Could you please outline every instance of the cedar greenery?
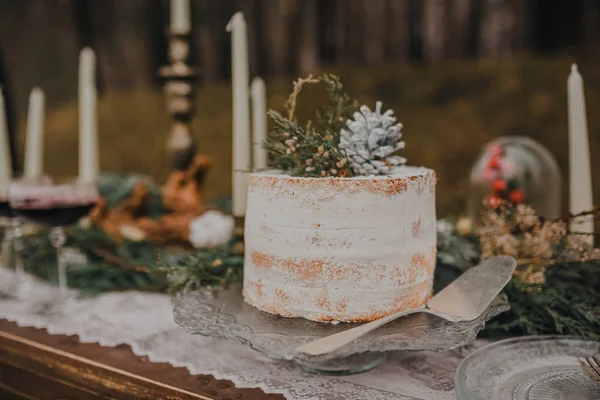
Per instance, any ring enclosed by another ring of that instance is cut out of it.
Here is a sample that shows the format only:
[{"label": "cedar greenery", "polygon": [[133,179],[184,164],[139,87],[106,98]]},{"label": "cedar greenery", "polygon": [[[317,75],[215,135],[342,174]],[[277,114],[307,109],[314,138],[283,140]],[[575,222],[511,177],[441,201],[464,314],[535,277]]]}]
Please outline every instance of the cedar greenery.
[{"label": "cedar greenery", "polygon": [[[562,247],[562,251],[554,249],[555,254],[552,260],[546,260],[544,267],[540,269],[539,258],[520,258],[518,254],[510,254],[518,258],[518,269],[504,291],[510,303],[510,310],[499,315],[487,324],[484,333],[489,336],[557,334],[567,334],[600,341],[600,259],[589,259],[584,251],[582,260],[566,261],[563,256],[566,248]],[[472,266],[477,264],[482,254],[481,246],[489,247],[487,233],[464,236],[459,235],[454,228],[454,222],[443,221],[438,223],[438,251],[436,267],[436,289],[440,288]],[[541,279],[531,279],[531,269],[543,275]],[[503,224],[510,224],[515,221],[511,219]],[[442,276],[446,282],[439,282]],[[439,229],[442,225],[447,229]]]},{"label": "cedar greenery", "polygon": [[[116,243],[102,232],[75,228],[68,230],[69,246],[77,246],[87,255],[90,261],[84,265],[70,265],[68,269],[69,286],[80,290],[81,294],[90,295],[110,291],[134,290],[153,291],[168,291],[195,290],[204,287],[227,285],[241,282],[243,271],[243,256],[236,252],[233,244],[206,251],[186,251],[163,248],[146,242],[128,242]],[[505,289],[511,308],[508,312],[499,315],[486,326],[484,334],[490,337],[513,335],[568,334],[600,341],[600,294],[597,289],[600,285],[600,260],[581,262],[560,262],[548,266],[545,272],[546,278],[544,284],[526,283],[513,279]],[[463,237],[454,232],[438,234],[438,253],[435,282],[436,291],[441,289],[465,270],[478,262],[479,254],[478,237]],[[45,280],[56,283],[55,253],[47,238],[47,231],[43,230],[27,236],[24,262],[27,271]]]},{"label": "cedar greenery", "polygon": [[[117,242],[103,231],[76,226],[65,229],[67,237],[66,249],[73,248],[79,250],[87,258],[87,262],[69,264],[67,269],[68,283],[69,287],[78,289],[82,295],[91,295],[111,291],[137,290],[148,291],[166,291],[170,288],[176,290],[185,287],[197,288],[201,286],[223,284],[241,280],[243,256],[237,255],[235,243],[220,248],[203,250],[173,248],[161,246],[148,242],[123,241]],[[48,229],[41,228],[34,231],[30,230],[22,240],[21,256],[27,272],[49,282],[56,283],[57,277],[56,252],[48,240]],[[112,207],[127,197],[137,183],[144,182],[150,191],[149,211],[152,216],[158,218],[162,213],[159,187],[148,178],[143,176],[119,176],[105,175],[100,178],[99,191]],[[217,201],[215,205],[219,208],[226,210],[230,208],[230,201]]]},{"label": "cedar greenery", "polygon": [[[68,282],[70,287],[77,288],[85,295],[120,290],[175,291],[236,283],[242,281],[243,259],[238,244],[233,242],[226,246],[210,250],[172,249],[145,242],[115,242],[102,231],[75,227],[67,229],[68,245],[79,248],[90,261],[82,265],[68,265]],[[538,282],[524,282],[515,277],[504,290],[512,308],[488,323],[484,332],[488,336],[548,334],[569,334],[600,341],[600,270],[600,260],[589,260],[578,262],[557,261],[544,268],[545,279]],[[467,269],[478,263],[481,254],[479,236],[462,236],[457,233],[451,221],[441,221],[438,225],[438,239],[438,250],[435,281],[435,289],[439,290]],[[47,230],[43,229],[26,235],[22,253],[27,271],[47,281],[56,282],[55,250],[48,241]],[[126,195],[126,187],[135,185],[137,180],[131,177],[119,179],[113,177],[103,183],[104,189],[111,191],[119,188],[122,195]]]},{"label": "cedar greenery", "polygon": [[[344,177],[352,174],[345,154],[338,149],[340,131],[358,108],[357,103],[345,93],[339,78],[334,75],[326,74],[315,78],[311,75],[305,78],[301,78],[294,82],[294,88],[285,105],[287,113],[285,117],[277,111],[269,110],[268,114],[273,122],[274,130],[264,142],[264,146],[270,157],[270,164],[294,176],[313,177],[335,176]],[[299,94],[305,84],[323,83],[328,93],[331,103],[325,105],[316,112],[314,121],[310,120],[302,127],[297,120],[295,113]]]},{"label": "cedar greenery", "polygon": [[561,262],[547,266],[545,273],[545,284],[522,283],[517,279],[513,279],[504,290],[509,299],[511,308],[508,312],[501,314],[487,326],[486,331],[489,335],[526,335],[559,334],[573,335],[599,341],[600,337],[600,294],[597,290],[600,286],[600,260],[590,261],[565,263]]},{"label": "cedar greenery", "polygon": [[[94,229],[84,229],[78,227],[66,229],[67,239],[66,248],[72,247],[82,252],[87,258],[87,262],[69,264],[67,271],[69,287],[78,289],[82,295],[93,295],[105,292],[133,290],[162,292],[189,289],[193,290],[208,286],[225,285],[241,281],[243,269],[243,256],[236,251],[234,243],[214,249],[201,250],[165,248],[152,243],[125,241],[117,243],[104,232]],[[26,271],[46,281],[57,283],[56,253],[48,239],[48,229],[42,229],[24,236],[25,247],[21,253]]]},{"label": "cedar greenery", "polygon": [[[150,243],[144,242],[126,242],[116,243],[106,234],[100,230],[76,228],[66,229],[67,239],[66,248],[74,247],[82,252],[87,258],[87,263],[68,264],[67,273],[69,287],[79,289],[83,295],[92,295],[110,291],[138,290],[147,291],[163,291],[168,287],[164,274],[160,272],[159,255],[165,249],[160,249]],[[26,271],[44,280],[55,283],[57,279],[56,251],[48,241],[48,229],[42,229],[24,236],[23,241],[24,246],[21,255]]]},{"label": "cedar greenery", "polygon": [[233,247],[225,246],[206,252],[198,252],[172,265],[164,267],[163,270],[167,275],[169,283],[169,292],[176,292],[184,290],[197,290],[205,287],[224,286],[242,281],[243,265],[243,255],[237,254],[233,251]]}]

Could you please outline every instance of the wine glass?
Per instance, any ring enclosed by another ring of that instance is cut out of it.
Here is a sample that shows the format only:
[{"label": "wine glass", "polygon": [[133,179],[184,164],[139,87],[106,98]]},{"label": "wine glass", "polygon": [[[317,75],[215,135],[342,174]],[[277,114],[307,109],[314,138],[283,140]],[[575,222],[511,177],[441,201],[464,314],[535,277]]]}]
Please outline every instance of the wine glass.
[{"label": "wine glass", "polygon": [[4,265],[7,266],[10,264],[10,255],[12,244],[12,224],[13,214],[8,199],[8,185],[4,185],[0,184],[0,221],[1,225],[4,229],[4,234],[1,249],[2,250],[1,257]]},{"label": "wine glass", "polygon": [[0,183],[0,225],[4,229],[0,256],[1,264],[8,268],[12,264],[11,260],[12,256],[13,238],[12,222],[13,214],[8,201],[8,184],[4,184]]},{"label": "wine glass", "polygon": [[5,267],[14,267],[15,271],[17,284],[13,285],[9,288],[2,288],[10,293],[2,293],[11,297],[17,297],[19,293],[23,288],[23,283],[25,276],[21,257],[19,253],[21,226],[19,219],[14,213],[10,206],[8,192],[9,183],[2,185],[0,183],[0,220],[4,229],[4,234],[1,246],[1,258]]},{"label": "wine glass", "polygon": [[66,296],[67,288],[66,265],[61,253],[66,240],[64,227],[75,224],[81,218],[89,213],[98,202],[98,193],[96,183],[73,180],[62,183],[55,182],[50,179],[22,179],[12,182],[9,188],[9,200],[10,206],[14,213],[25,220],[45,226],[50,228],[49,238],[50,242],[57,252],[58,282],[61,293]]}]

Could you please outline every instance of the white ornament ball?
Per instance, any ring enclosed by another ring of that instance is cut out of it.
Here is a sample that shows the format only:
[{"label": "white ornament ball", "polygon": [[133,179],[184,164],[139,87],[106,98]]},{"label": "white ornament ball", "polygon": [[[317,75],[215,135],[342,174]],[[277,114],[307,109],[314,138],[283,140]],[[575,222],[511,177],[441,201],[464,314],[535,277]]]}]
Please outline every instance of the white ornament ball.
[{"label": "white ornament ball", "polygon": [[210,248],[225,244],[231,239],[234,228],[234,218],[229,215],[225,215],[217,211],[208,211],[200,216],[192,220],[189,225],[190,235],[190,241],[194,248]]}]

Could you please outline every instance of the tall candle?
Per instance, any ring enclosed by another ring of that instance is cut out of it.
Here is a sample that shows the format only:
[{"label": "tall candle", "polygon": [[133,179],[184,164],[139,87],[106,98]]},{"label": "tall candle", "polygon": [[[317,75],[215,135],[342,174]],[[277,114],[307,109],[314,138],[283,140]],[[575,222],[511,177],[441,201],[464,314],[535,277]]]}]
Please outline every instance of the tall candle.
[{"label": "tall candle", "polygon": [[264,82],[261,78],[257,77],[253,79],[251,86],[252,110],[253,134],[253,147],[254,151],[253,156],[253,169],[256,170],[265,169],[267,166],[267,152],[263,147],[263,143],[266,138],[267,132],[266,98],[266,91]]},{"label": "tall candle", "polygon": [[232,33],[232,85],[233,91],[232,95],[233,109],[233,184],[232,193],[233,201],[232,207],[233,215],[240,217],[245,215],[247,196],[247,173],[250,169],[250,129],[249,106],[249,72],[246,23],[242,12],[234,14],[227,26],[227,31]]},{"label": "tall candle", "polygon": [[96,58],[94,50],[88,47],[81,49],[79,57],[79,74],[78,78],[79,80],[78,85],[80,100],[81,98],[81,91],[85,84],[89,84],[95,86],[95,74]]},{"label": "tall candle", "polygon": [[43,174],[43,135],[44,113],[44,94],[42,90],[36,87],[32,91],[29,98],[29,103],[27,119],[27,124],[24,167],[24,178],[40,178]]},{"label": "tall candle", "polygon": [[97,178],[99,170],[97,129],[96,100],[97,96],[95,87],[91,85],[84,85],[81,91],[81,99],[83,104],[80,108],[80,125],[79,148],[79,179],[84,182],[94,182]]},{"label": "tall candle", "polygon": [[85,181],[94,181],[97,177],[99,169],[97,114],[97,96],[95,80],[95,66],[96,60],[94,51],[89,48],[85,48],[80,52],[79,65],[79,83],[78,87],[79,107],[79,179]]},{"label": "tall candle", "polygon": [[12,177],[12,165],[11,158],[8,135],[8,130],[4,100],[2,90],[0,87],[0,187],[5,184],[11,181]]},{"label": "tall candle", "polygon": [[190,30],[191,23],[190,20],[190,4],[189,0],[170,0],[170,26],[172,33],[177,34],[187,34]]},{"label": "tall candle", "polygon": [[[567,81],[568,92],[569,148],[569,173],[570,195],[570,213],[575,214],[585,211],[591,210],[593,206],[590,155],[583,81],[576,64],[573,64]],[[590,217],[583,220],[573,221],[572,232],[594,233],[594,222]],[[588,242],[593,245],[593,236],[589,234]]]}]

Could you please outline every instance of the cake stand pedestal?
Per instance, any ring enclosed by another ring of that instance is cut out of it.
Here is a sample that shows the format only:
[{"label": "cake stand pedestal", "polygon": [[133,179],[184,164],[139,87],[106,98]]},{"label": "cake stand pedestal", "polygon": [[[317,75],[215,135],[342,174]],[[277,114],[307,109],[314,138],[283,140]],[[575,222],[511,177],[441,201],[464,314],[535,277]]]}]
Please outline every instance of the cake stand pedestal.
[{"label": "cake stand pedestal", "polygon": [[349,375],[366,372],[377,367],[386,360],[385,353],[377,352],[368,352],[348,356],[343,358],[324,361],[316,361],[304,360],[300,361],[296,360],[292,361],[293,366],[303,371],[311,373],[335,376],[340,376]]},{"label": "cake stand pedestal", "polygon": [[509,308],[506,298],[499,296],[479,318],[473,321],[457,323],[452,323],[428,314],[414,314],[390,323],[331,353],[320,356],[309,356],[295,351],[299,346],[316,339],[336,333],[358,325],[345,323],[333,324],[314,322],[299,318],[286,318],[262,312],[244,302],[240,285],[232,285],[227,288],[211,289],[177,293],[173,298],[175,322],[186,329],[189,333],[238,341],[272,358],[290,362],[299,369],[309,372],[333,375],[347,375],[366,371],[376,367],[385,359],[385,352],[426,350],[431,351],[446,351],[469,344],[475,339],[479,331],[484,328],[486,321]]}]

